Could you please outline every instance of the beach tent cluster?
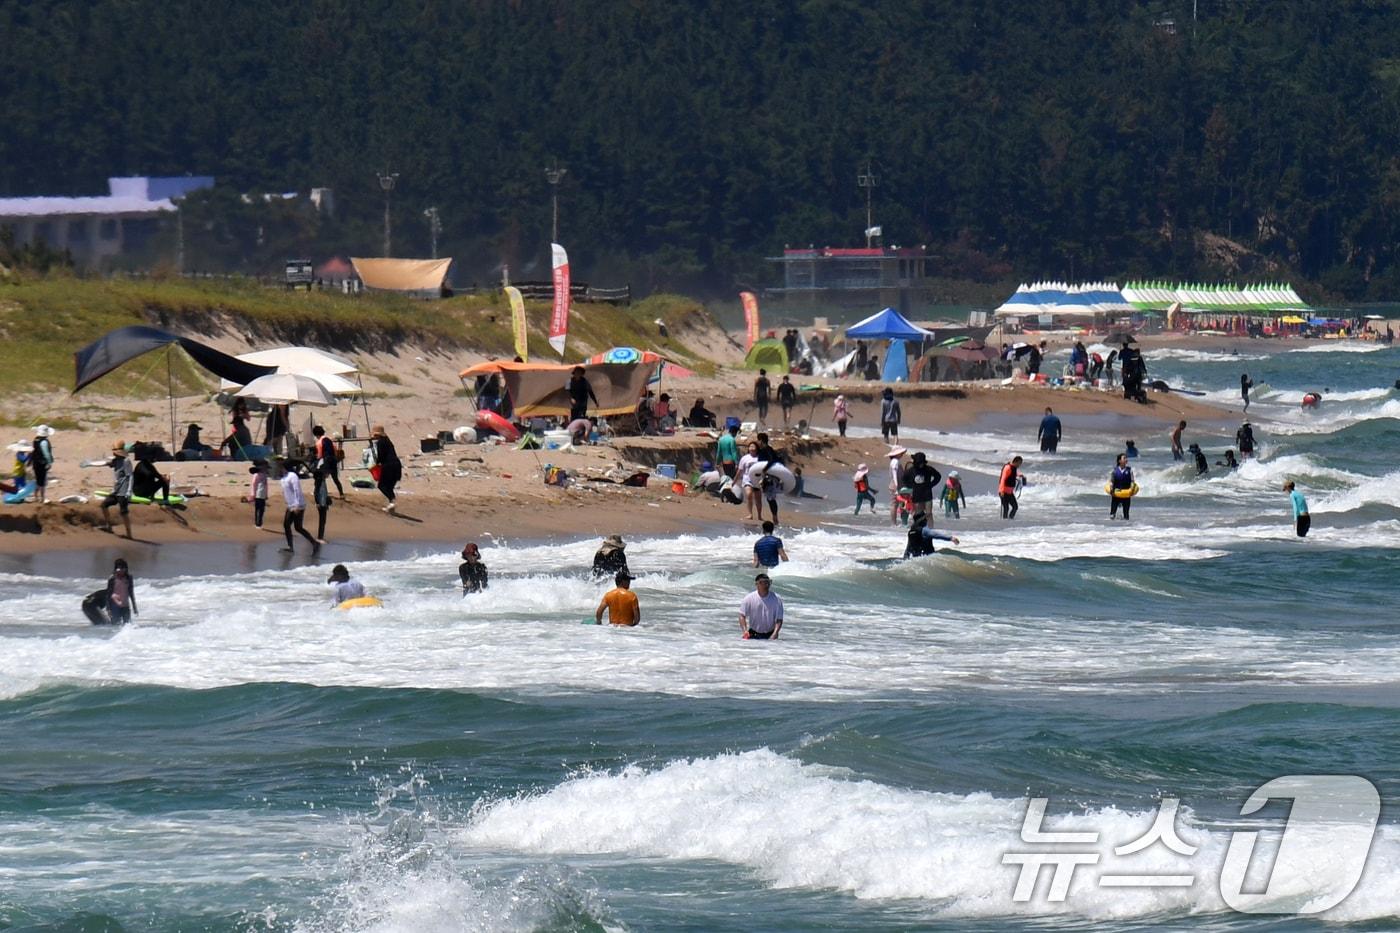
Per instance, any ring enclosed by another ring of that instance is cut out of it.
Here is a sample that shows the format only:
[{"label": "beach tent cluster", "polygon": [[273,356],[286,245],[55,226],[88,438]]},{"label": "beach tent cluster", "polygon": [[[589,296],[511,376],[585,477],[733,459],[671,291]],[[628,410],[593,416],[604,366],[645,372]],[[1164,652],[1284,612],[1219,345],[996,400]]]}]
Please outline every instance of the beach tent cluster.
[{"label": "beach tent cluster", "polygon": [[1030,315],[1083,315],[1132,313],[1135,309],[1116,284],[1108,282],[1073,284],[1046,281],[1020,285],[1012,296],[993,313],[999,318]]},{"label": "beach tent cluster", "polygon": [[1292,286],[1284,284],[1262,284],[1239,287],[1228,285],[1187,284],[1135,281],[1123,285],[1122,294],[1136,310],[1164,310],[1178,303],[1183,310],[1211,311],[1241,313],[1271,313],[1309,309],[1308,305],[1302,300]]}]

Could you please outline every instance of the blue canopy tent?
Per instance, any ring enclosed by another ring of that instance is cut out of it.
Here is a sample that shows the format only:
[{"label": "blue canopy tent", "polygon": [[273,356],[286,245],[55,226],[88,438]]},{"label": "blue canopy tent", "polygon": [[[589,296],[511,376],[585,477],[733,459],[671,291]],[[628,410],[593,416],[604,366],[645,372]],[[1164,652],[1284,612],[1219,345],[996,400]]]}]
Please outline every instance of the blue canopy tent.
[{"label": "blue canopy tent", "polygon": [[909,376],[906,341],[911,342],[920,349],[924,340],[933,336],[933,332],[915,326],[893,308],[887,308],[847,328],[845,334],[847,340],[890,340],[881,377],[883,381],[907,381]]},{"label": "blue canopy tent", "polygon": [[847,328],[844,335],[849,339],[876,340],[898,340],[921,341],[926,337],[931,337],[933,333],[911,323],[893,308],[887,308]]}]

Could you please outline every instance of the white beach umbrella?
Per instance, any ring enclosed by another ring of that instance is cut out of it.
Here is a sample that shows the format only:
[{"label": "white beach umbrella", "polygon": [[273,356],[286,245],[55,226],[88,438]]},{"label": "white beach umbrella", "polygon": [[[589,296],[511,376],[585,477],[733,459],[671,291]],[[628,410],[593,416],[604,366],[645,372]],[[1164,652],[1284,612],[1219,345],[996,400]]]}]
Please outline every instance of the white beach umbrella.
[{"label": "white beach umbrella", "polygon": [[268,404],[302,404],[325,407],[335,404],[332,396],[320,382],[307,375],[284,373],[273,373],[254,380],[234,394],[240,397],[253,398]]},{"label": "white beach umbrella", "polygon": [[276,367],[279,371],[303,374],[323,374],[344,375],[359,371],[354,363],[324,351],[309,347],[300,346],[296,347],[289,346],[240,354],[238,359],[257,365]]}]

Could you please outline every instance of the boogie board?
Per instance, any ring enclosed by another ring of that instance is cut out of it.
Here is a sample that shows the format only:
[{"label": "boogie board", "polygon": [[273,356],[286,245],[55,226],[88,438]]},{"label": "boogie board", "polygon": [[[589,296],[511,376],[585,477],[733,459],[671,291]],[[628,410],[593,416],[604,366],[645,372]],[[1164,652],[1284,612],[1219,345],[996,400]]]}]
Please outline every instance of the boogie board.
[{"label": "boogie board", "polygon": [[376,607],[382,607],[383,603],[379,598],[372,596],[364,596],[343,601],[335,607],[337,610],[346,611],[359,608]]},{"label": "boogie board", "polygon": [[[186,503],[186,498],[178,494],[172,494],[167,497],[153,497],[131,496],[129,500],[131,504],[155,504],[174,505]],[[104,498],[111,494],[108,490],[94,490],[93,496]]]},{"label": "boogie board", "polygon": [[37,488],[36,482],[28,481],[15,492],[4,494],[3,499],[4,503],[9,504],[21,504],[28,500],[35,492]]},{"label": "boogie board", "polygon": [[105,588],[90,594],[82,600],[81,606],[84,614],[93,625],[113,625],[112,620],[106,611],[107,595]]},{"label": "boogie board", "polygon": [[1135,481],[1130,487],[1123,489],[1114,489],[1110,483],[1106,483],[1104,487],[1104,491],[1119,499],[1127,499],[1136,495],[1141,490]]},{"label": "boogie board", "polygon": [[759,461],[749,468],[747,475],[750,485],[756,486],[761,484],[766,468],[766,475],[776,481],[778,489],[790,491],[795,488],[796,480],[794,474],[784,465],[780,463],[775,463],[770,466],[768,461]]}]

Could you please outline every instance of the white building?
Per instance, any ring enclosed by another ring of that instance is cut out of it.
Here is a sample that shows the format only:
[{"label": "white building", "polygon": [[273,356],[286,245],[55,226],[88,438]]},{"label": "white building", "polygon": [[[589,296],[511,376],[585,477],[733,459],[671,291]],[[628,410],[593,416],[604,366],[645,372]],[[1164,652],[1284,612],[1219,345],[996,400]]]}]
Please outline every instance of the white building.
[{"label": "white building", "polygon": [[139,249],[154,234],[161,216],[177,210],[173,201],[194,191],[212,187],[215,178],[204,176],[178,177],[130,177],[108,178],[109,194],[104,196],[51,196],[0,198],[0,227],[12,228],[18,245],[41,240],[53,249],[70,251],[77,269],[100,270],[112,257]]}]

